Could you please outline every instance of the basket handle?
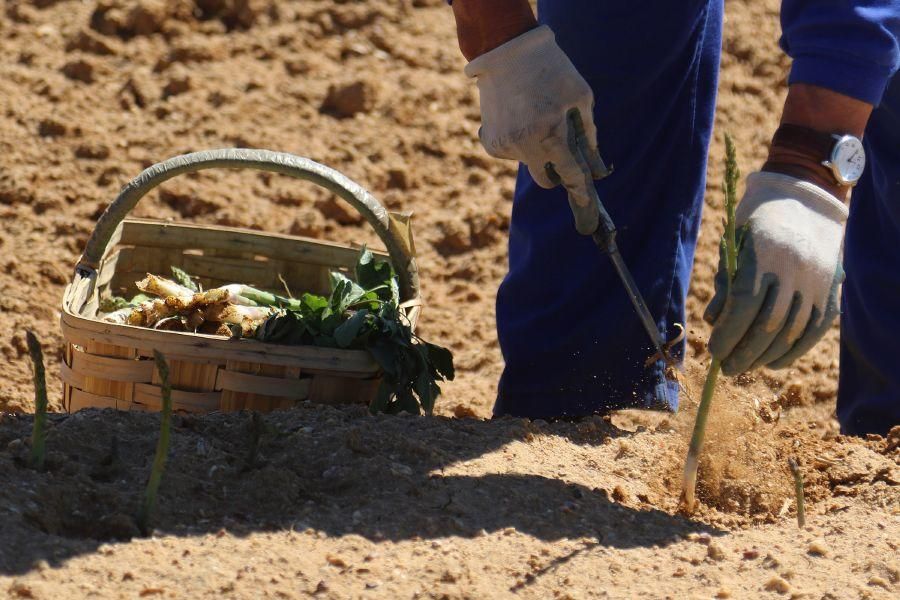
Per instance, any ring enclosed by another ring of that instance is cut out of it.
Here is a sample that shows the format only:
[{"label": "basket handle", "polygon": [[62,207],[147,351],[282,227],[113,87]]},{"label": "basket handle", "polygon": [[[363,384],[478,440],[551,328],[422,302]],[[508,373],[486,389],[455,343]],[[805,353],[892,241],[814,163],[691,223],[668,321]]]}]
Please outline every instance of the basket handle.
[{"label": "basket handle", "polygon": [[116,229],[142,198],[154,188],[177,175],[215,168],[250,168],[278,173],[315,183],[331,191],[351,204],[368,222],[385,245],[397,273],[401,298],[407,301],[419,298],[419,280],[416,262],[409,249],[391,228],[388,212],[372,195],[359,185],[335,170],[305,158],[286,153],[255,149],[234,149],[230,148],[195,152],[174,157],[149,167],[125,186],[99,219],[76,268],[76,275],[86,277],[96,270]]}]

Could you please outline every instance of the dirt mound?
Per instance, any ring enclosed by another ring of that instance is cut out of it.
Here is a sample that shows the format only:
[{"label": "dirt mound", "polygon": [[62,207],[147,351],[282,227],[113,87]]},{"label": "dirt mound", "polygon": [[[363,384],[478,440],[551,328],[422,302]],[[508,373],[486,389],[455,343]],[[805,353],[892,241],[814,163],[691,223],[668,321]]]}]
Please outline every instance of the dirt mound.
[{"label": "dirt mound", "polygon": [[[511,419],[488,421],[452,418],[372,417],[361,407],[330,408],[305,404],[292,411],[259,416],[246,413],[174,417],[172,448],[153,525],[156,537],[186,540],[297,531],[323,539],[357,539],[369,546],[418,543],[434,552],[449,538],[487,544],[490,537],[535,539],[548,546],[579,542],[574,551],[677,547],[700,542],[705,560],[715,565],[739,551],[725,548],[726,536],[755,535],[735,533],[756,523],[791,523],[790,482],[780,473],[766,477],[762,467],[782,464],[786,453],[800,458],[807,480],[807,517],[818,524],[863,505],[899,510],[897,428],[890,439],[843,439],[811,422],[786,424],[777,430],[775,446],[763,455],[745,436],[741,442],[759,467],[751,472],[739,468],[750,463],[742,456],[722,467],[703,465],[700,511],[690,519],[677,513],[678,475],[671,470],[680,456],[682,434],[666,419],[629,431],[599,417],[570,422],[545,423]],[[36,472],[27,463],[31,418],[5,414],[0,423],[0,495],[6,543],[0,551],[0,572],[22,573],[49,556],[51,568],[95,551],[112,553],[103,542],[127,541],[140,536],[135,518],[155,447],[159,415],[87,410],[51,418],[46,472]],[[545,573],[547,563],[536,555],[531,568],[509,582],[510,590],[526,589]],[[340,559],[328,552],[325,562],[342,570],[361,555],[352,551]],[[835,538],[827,545],[819,539],[814,553],[826,554],[841,541]],[[745,561],[764,551],[740,549]],[[723,450],[710,443],[710,454],[721,456]],[[890,577],[891,563],[879,563]]]}]

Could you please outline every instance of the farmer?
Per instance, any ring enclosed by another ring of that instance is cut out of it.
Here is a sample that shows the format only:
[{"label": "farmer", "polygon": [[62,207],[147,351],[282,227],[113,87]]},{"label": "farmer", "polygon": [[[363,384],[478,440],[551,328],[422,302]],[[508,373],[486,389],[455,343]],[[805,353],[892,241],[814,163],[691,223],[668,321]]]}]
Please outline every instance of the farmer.
[{"label": "farmer", "polygon": [[[652,348],[614,270],[588,237],[576,234],[566,194],[585,202],[587,186],[593,184],[620,231],[619,246],[660,328],[672,340],[685,320],[685,305],[703,203],[707,154],[713,124],[723,17],[723,0],[617,2],[594,0],[541,0],[536,20],[527,0],[456,0],[452,3],[467,75],[478,80],[482,116],[481,141],[490,155],[521,161],[510,226],[509,271],[497,293],[498,334],[506,364],[494,413],[540,418],[583,415],[623,407],[677,409],[677,384],[665,378],[663,361],[644,367]],[[726,300],[722,268],[705,318],[714,325],[708,348],[730,376],[761,366],[784,368],[812,347],[841,313],[841,366],[837,413],[845,434],[883,433],[900,422],[900,109],[900,0],[783,0],[781,45],[793,59],[787,100],[765,164],[746,178],[746,191],[737,209],[737,226],[747,226],[734,282]],[[595,146],[574,157],[567,143],[567,111],[578,108],[589,140],[616,166],[612,176],[593,182],[590,165],[599,164]],[[675,357],[683,358],[683,341],[674,348]],[[564,185],[554,186],[554,170]]]}]

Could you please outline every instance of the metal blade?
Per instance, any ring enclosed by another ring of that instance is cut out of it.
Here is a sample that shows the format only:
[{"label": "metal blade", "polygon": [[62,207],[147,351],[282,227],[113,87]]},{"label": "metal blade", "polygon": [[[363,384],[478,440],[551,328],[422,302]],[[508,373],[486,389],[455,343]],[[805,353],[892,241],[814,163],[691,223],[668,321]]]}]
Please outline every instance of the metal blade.
[{"label": "metal blade", "polygon": [[643,298],[614,241],[610,244],[605,244],[604,240],[605,236],[599,232],[594,234],[595,243],[609,256],[620,278],[632,304],[643,326],[651,340],[657,353],[667,364],[672,361],[666,348],[667,344],[656,324]]}]

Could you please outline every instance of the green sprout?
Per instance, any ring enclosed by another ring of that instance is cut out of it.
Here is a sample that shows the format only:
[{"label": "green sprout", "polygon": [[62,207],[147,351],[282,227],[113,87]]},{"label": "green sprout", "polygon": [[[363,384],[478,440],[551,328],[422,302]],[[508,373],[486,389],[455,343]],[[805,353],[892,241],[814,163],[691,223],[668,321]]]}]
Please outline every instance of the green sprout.
[{"label": "green sprout", "polygon": [[145,491],[143,501],[137,516],[137,523],[141,531],[146,535],[149,530],[149,521],[156,507],[158,490],[166,463],[170,438],[170,426],[172,409],[171,390],[171,385],[169,381],[169,368],[163,354],[154,349],[154,359],[161,382],[162,408],[160,433],[150,476]]},{"label": "green sprout", "polygon": [[[719,360],[713,357],[706,377],[684,468],[682,488],[682,503],[687,513],[693,512],[696,500],[695,490],[700,456],[703,446],[707,421],[721,365]],[[725,137],[726,154],[724,183],[725,191],[725,207],[726,215],[724,235],[720,243],[725,260],[728,277],[725,285],[730,286],[737,270],[737,246],[735,216],[737,185],[740,174],[737,164],[735,146],[730,136],[726,132]],[[725,293],[727,298],[728,291],[726,287]]]},{"label": "green sprout", "polygon": [[35,469],[43,470],[45,461],[46,449],[46,426],[48,402],[43,355],[41,345],[32,331],[26,331],[26,341],[30,356],[33,363],[35,395],[35,412],[31,442],[31,461]]}]

